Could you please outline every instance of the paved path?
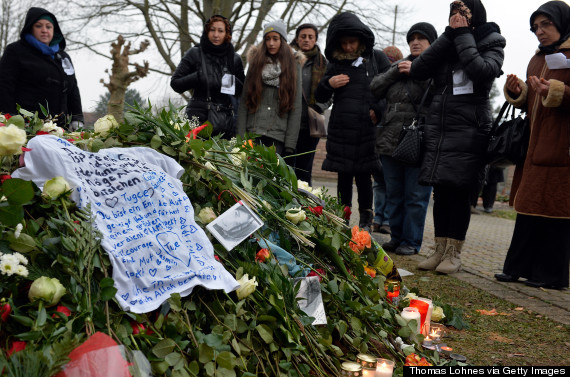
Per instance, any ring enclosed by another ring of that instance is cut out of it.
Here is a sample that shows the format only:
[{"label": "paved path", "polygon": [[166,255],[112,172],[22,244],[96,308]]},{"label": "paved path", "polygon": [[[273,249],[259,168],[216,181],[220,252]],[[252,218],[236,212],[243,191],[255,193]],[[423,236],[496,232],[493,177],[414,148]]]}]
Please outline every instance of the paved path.
[{"label": "paved path", "polygon": [[[484,290],[498,297],[548,317],[557,322],[570,325],[570,289],[561,290],[539,289],[529,287],[521,283],[504,283],[494,280],[494,274],[502,271],[503,264],[511,239],[514,228],[514,221],[495,217],[485,214],[474,214],[472,216],[464,247],[461,255],[463,267],[461,271],[451,276]],[[431,202],[427,214],[422,248],[419,255],[409,256],[415,260],[420,261],[433,250],[434,242],[434,232]],[[312,183],[314,187],[326,186],[331,195],[336,195],[336,182],[319,181]],[[358,222],[356,191],[353,196],[353,205],[354,211],[351,220],[351,225]],[[383,242],[389,240],[389,236],[373,233],[374,237]]]}]

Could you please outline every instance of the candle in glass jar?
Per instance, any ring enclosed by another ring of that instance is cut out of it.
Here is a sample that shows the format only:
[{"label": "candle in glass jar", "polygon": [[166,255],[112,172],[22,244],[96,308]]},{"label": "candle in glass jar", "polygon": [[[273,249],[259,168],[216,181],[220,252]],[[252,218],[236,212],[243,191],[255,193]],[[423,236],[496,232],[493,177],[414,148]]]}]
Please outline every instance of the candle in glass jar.
[{"label": "candle in glass jar", "polygon": [[374,376],[377,377],[392,377],[393,369],[395,364],[393,360],[384,359],[382,358],[378,358],[377,361],[377,365],[376,370]]},{"label": "candle in glass jar", "polygon": [[373,368],[362,368],[362,377],[375,377],[375,373],[377,371]]},{"label": "candle in glass jar", "polygon": [[410,322],[412,320],[416,320],[417,328],[416,333],[420,333],[421,316],[419,311],[417,308],[413,307],[408,307],[404,308],[400,315],[406,322]]}]

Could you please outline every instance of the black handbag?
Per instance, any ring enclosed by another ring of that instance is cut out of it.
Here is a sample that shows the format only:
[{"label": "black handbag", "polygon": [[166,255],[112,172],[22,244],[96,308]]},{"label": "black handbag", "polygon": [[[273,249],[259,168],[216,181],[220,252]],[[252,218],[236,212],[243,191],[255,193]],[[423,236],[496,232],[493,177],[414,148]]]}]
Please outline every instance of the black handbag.
[{"label": "black handbag", "polygon": [[515,118],[515,108],[506,101],[502,107],[499,114],[495,120],[490,134],[490,138],[486,155],[487,163],[497,167],[505,167],[518,164],[523,163],[525,159],[530,136],[530,129],[528,116],[523,117],[522,112]]},{"label": "black handbag", "polygon": [[325,115],[320,113],[309,105],[309,103],[303,89],[302,93],[306,103],[307,103],[308,119],[309,130],[310,132],[310,136],[314,138],[321,138],[327,136],[327,132],[325,124]]},{"label": "black handbag", "polygon": [[411,124],[407,126],[404,126],[400,133],[398,143],[392,154],[392,158],[407,166],[414,167],[420,166],[422,161],[423,147],[423,124],[420,123],[420,113],[430,88],[431,84],[431,79],[421,99],[419,107],[416,106],[408,88],[408,83],[406,80],[406,92],[412,104],[416,111],[416,115]]},{"label": "black handbag", "polygon": [[224,134],[224,137],[230,138],[235,135],[234,118],[234,107],[230,104],[229,106],[218,104],[213,102],[210,93],[209,83],[207,70],[203,53],[201,52],[201,61],[203,73],[206,79],[207,101],[207,120],[212,124],[213,128],[212,135]]}]

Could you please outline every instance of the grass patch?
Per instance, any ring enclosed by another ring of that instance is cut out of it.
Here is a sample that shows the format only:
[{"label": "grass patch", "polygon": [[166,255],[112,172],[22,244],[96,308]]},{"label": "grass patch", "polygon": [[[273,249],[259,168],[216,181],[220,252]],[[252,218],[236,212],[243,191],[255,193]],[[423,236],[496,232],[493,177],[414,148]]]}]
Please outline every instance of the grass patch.
[{"label": "grass patch", "polygon": [[512,220],[514,221],[516,218],[517,212],[512,209],[497,209],[499,210],[495,210],[491,213],[486,215]]},{"label": "grass patch", "polygon": [[[417,259],[413,257],[408,257],[391,254],[397,266],[415,274],[404,278],[404,283],[409,289],[417,288],[423,297],[429,297],[438,302],[445,303],[463,310],[469,329],[458,331],[448,327],[450,336],[443,339],[454,351],[467,357],[469,364],[484,366],[557,366],[570,365],[570,327],[552,321],[525,308],[519,307],[507,301],[498,298],[484,291],[452,277],[416,269]],[[492,311],[493,309],[500,314],[491,316],[482,314],[476,310]]]}]

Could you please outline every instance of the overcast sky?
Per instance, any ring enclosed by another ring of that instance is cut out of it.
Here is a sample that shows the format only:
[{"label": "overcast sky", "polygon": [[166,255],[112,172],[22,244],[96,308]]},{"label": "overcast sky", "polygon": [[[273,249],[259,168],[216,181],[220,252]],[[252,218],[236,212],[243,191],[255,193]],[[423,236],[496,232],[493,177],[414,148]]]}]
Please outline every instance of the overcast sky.
[{"label": "overcast sky", "polygon": [[[545,1],[529,0],[483,0],[487,13],[487,20],[495,22],[500,26],[503,35],[507,41],[503,70],[505,74],[496,81],[501,91],[504,84],[506,74],[511,73],[524,77],[528,62],[534,53],[538,45],[536,38],[529,30],[529,16]],[[76,70],[84,111],[93,111],[100,96],[105,93],[106,89],[98,80],[108,77],[104,72],[106,68],[110,68],[111,62],[86,51],[72,51],[72,57]],[[417,22],[429,22],[434,25],[439,34],[443,32],[448,23],[449,8],[450,0],[401,0],[393,3],[398,4],[399,10],[408,9],[407,13],[399,13],[396,30],[405,30]],[[130,86],[141,93],[144,99],[149,97],[153,103],[166,97],[176,98],[177,94],[170,89],[169,78],[163,77],[159,79],[157,74],[151,74],[148,78],[142,79]],[[410,52],[404,38],[401,38],[395,42],[405,55]],[[141,62],[146,55],[137,55],[132,57],[132,62]],[[318,40],[323,49],[325,37]],[[376,48],[387,47],[378,44]]]}]

